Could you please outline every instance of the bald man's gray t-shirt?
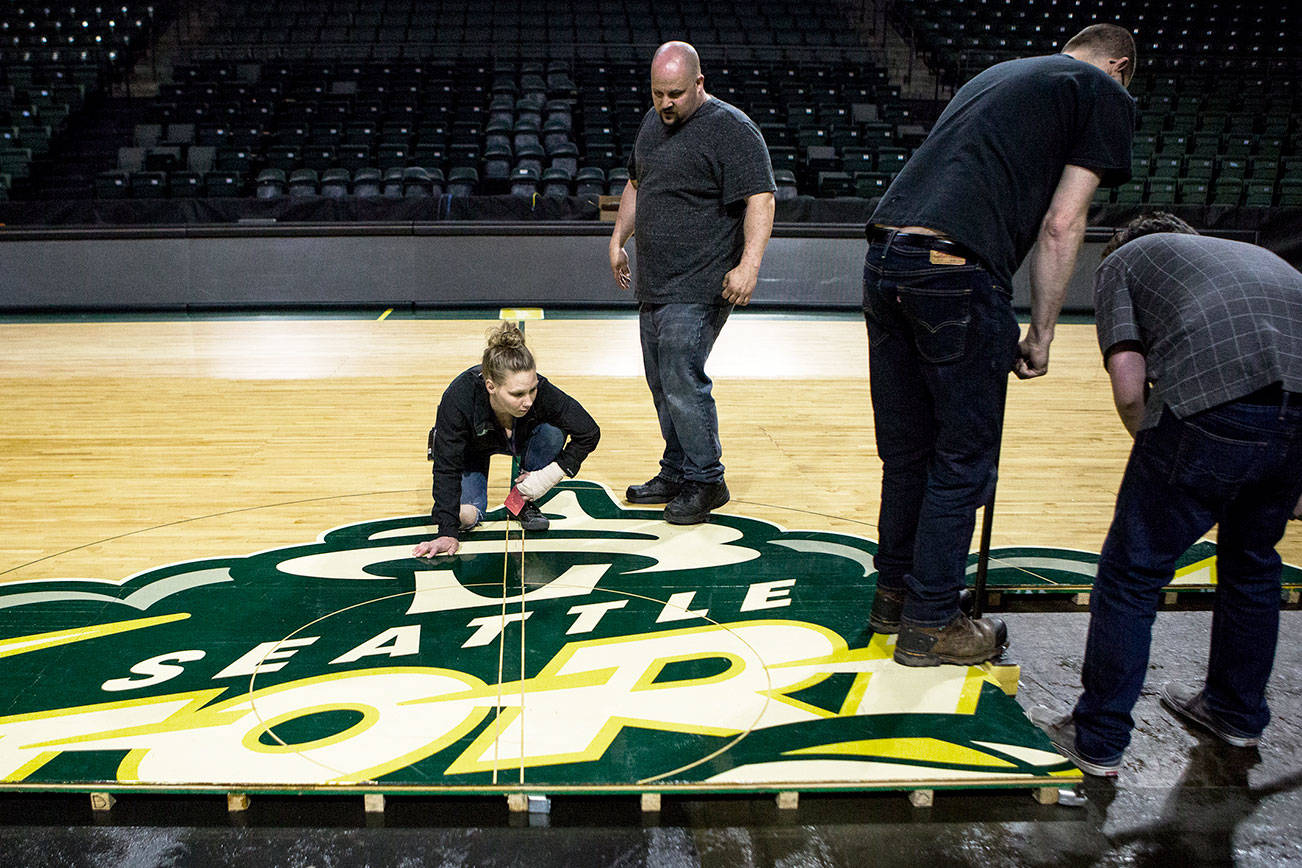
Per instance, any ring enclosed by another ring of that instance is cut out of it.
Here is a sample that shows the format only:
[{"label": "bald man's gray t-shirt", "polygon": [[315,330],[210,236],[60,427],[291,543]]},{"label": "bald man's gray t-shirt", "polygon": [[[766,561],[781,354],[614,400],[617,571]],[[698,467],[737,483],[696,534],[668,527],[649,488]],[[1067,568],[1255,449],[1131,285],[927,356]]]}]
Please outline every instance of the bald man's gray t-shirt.
[{"label": "bald man's gray t-shirt", "polygon": [[759,129],[740,109],[712,97],[680,124],[667,127],[653,108],[643,119],[629,163],[630,179],[637,182],[634,236],[636,255],[635,295],[643,303],[724,303],[721,296],[723,276],[738,264],[744,245],[745,200],[750,196],[776,190],[769,154]]}]

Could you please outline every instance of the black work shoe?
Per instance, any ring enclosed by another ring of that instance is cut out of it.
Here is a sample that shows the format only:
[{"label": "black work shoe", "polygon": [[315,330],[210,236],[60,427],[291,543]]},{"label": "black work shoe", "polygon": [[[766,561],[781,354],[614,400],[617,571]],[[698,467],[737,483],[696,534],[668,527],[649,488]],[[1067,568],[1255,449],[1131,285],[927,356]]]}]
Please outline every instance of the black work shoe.
[{"label": "black work shoe", "polygon": [[869,627],[876,634],[894,634],[899,632],[901,615],[907,594],[907,590],[886,588],[878,585],[875,590],[869,617]]},{"label": "black work shoe", "polygon": [[526,501],[520,511],[519,515],[511,517],[520,523],[523,530],[534,532],[544,531],[548,530],[550,522],[547,516],[543,514],[537,505],[531,501]]},{"label": "black work shoe", "polygon": [[1003,620],[986,617],[973,619],[960,612],[950,623],[942,627],[926,627],[913,624],[906,619],[901,619],[900,631],[893,656],[895,661],[903,665],[920,667],[946,664],[976,665],[999,657],[1007,646],[1007,631]]},{"label": "black work shoe", "polygon": [[671,524],[684,525],[700,523],[708,519],[711,510],[726,504],[731,499],[726,484],[721,480],[717,483],[704,483],[691,480],[684,480],[680,493],[665,507],[664,519]]},{"label": "black work shoe", "polygon": [[[899,632],[902,611],[908,590],[883,588],[879,584],[876,588],[869,618],[870,629],[876,634],[895,634]],[[959,603],[960,611],[968,615],[972,612],[975,598],[973,590],[965,588],[960,592]]]},{"label": "black work shoe", "polygon": [[1161,690],[1160,697],[1162,706],[1176,718],[1210,733],[1231,746],[1245,748],[1257,747],[1260,740],[1259,735],[1251,735],[1243,733],[1215,719],[1206,705],[1201,690],[1188,685],[1173,683],[1166,683]]},{"label": "black work shoe", "polygon": [[658,475],[642,485],[631,485],[626,489],[625,500],[631,503],[667,503],[673,500],[679,493],[683,483],[671,481],[662,475]]},{"label": "black work shoe", "polygon": [[1086,758],[1076,748],[1076,729],[1071,715],[1057,715],[1044,706],[1034,706],[1027,714],[1028,719],[1046,734],[1054,747],[1082,771],[1091,775],[1103,777],[1117,777],[1121,764],[1121,758],[1103,762]]}]

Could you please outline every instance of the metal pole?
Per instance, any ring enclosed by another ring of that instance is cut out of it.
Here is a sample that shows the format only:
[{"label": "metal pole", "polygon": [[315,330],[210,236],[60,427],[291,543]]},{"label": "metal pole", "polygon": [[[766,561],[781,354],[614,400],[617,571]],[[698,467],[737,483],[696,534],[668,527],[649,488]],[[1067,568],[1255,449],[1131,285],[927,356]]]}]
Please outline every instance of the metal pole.
[{"label": "metal pole", "polygon": [[1002,424],[1001,422],[1000,439],[996,447],[995,464],[995,472],[996,478],[984,507],[976,573],[973,591],[974,596],[971,617],[975,619],[981,617],[985,599],[995,500],[997,491],[997,479],[1002,440]]}]

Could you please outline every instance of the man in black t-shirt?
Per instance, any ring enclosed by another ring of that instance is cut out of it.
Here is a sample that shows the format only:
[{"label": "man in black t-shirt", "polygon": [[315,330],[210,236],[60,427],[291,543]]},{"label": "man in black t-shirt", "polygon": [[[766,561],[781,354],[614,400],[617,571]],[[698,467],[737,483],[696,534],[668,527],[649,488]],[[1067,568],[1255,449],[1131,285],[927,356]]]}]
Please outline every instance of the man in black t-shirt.
[{"label": "man in black t-shirt", "polygon": [[[721,457],[717,413],[704,363],[734,304],[749,304],[773,222],[775,186],[769,154],[758,128],[742,111],[706,93],[697,54],[689,44],[671,41],[658,49],[652,61],[651,82],[654,107],[644,116],[629,163],[630,183],[624,189],[609,246],[610,265],[617,284],[624,289],[636,286],[644,367],[665,444],[658,474],[645,484],[629,486],[625,499],[635,503],[667,503],[663,517],[672,524],[698,524],[729,499]],[[636,242],[636,281],[632,280],[625,244],[632,235]]]},{"label": "man in black t-shirt", "polygon": [[[900,632],[893,658],[906,665],[975,664],[1000,655],[1007,633],[998,618],[969,619],[958,608],[976,511],[993,494],[1008,372],[1027,378],[1045,374],[1053,331],[1085,228],[1088,209],[1097,185],[1124,183],[1130,172],[1134,103],[1126,90],[1137,59],[1132,36],[1122,27],[1102,23],[1087,28],[1067,42],[1061,54],[998,63],[961,87],[885,195],[869,222],[864,291],[876,443],[883,465],[876,592],[869,621],[875,632]],[[1031,321],[1023,340],[1011,307],[1011,277],[1029,252],[1032,302]]]}]

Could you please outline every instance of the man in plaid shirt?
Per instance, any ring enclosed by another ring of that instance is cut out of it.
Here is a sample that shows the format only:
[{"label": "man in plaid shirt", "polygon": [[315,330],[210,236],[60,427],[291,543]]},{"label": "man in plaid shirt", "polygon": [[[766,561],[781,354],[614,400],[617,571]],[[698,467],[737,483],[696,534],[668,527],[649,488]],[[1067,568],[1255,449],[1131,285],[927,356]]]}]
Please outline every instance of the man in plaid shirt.
[{"label": "man in plaid shirt", "polygon": [[1119,415],[1135,440],[1118,495],[1114,517],[1100,556],[1082,674],[1083,693],[1070,716],[1056,720],[1038,708],[1031,715],[1060,750],[1088,774],[1115,776],[1134,724],[1130,713],[1142,689],[1158,597],[1172,578],[1177,559],[1214,525],[1219,525],[1216,593],[1207,673],[1204,685],[1165,684],[1160,695],[1165,708],[1178,718],[1238,748],[1255,746],[1270,717],[1265,695],[1278,635],[1281,563],[1275,549],[1302,496],[1302,275],[1274,253],[1250,244],[1202,236],[1176,217],[1160,213],[1138,217],[1114,236],[1095,275],[1095,302],[1098,337]]}]

